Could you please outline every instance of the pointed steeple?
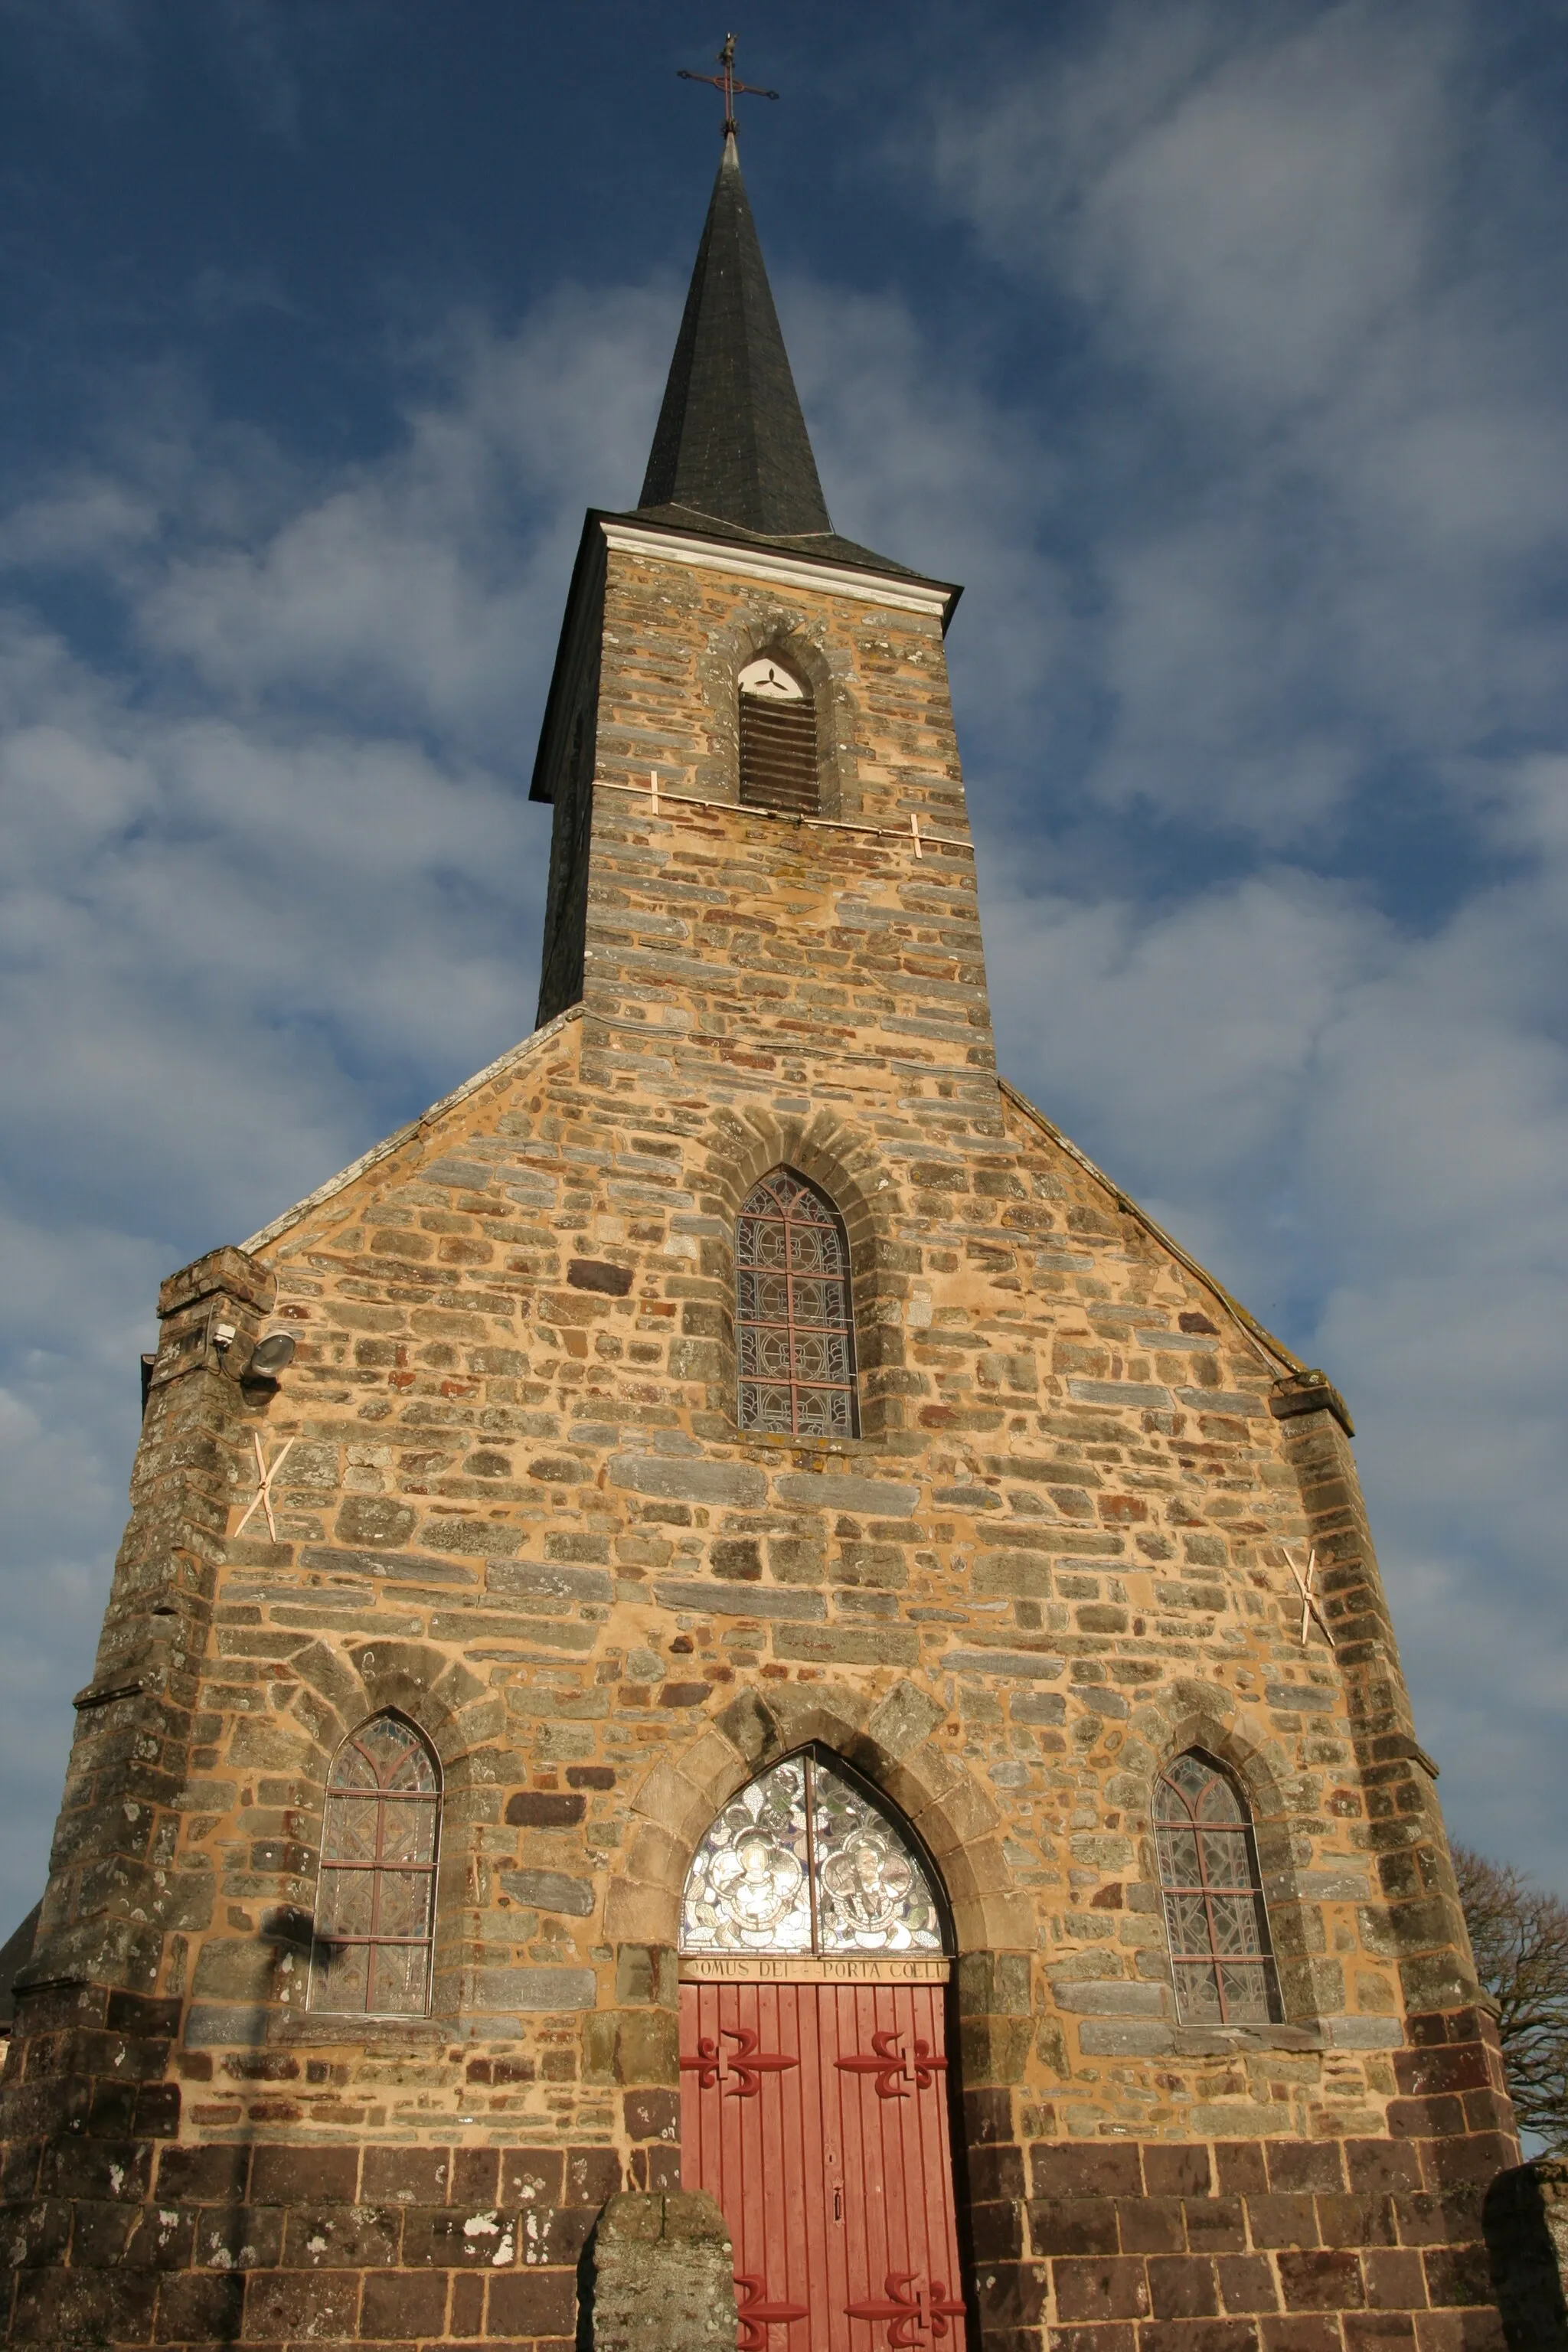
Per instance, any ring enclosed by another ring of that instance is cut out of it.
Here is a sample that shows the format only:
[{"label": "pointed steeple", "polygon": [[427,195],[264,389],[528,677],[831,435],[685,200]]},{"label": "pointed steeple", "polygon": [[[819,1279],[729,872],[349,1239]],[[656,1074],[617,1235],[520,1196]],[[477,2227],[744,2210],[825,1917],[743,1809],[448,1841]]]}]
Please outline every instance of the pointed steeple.
[{"label": "pointed steeple", "polygon": [[773,303],[740,168],[733,134],[725,141],[639,501],[639,509],[677,507],[768,536],[828,534],[832,530]]}]

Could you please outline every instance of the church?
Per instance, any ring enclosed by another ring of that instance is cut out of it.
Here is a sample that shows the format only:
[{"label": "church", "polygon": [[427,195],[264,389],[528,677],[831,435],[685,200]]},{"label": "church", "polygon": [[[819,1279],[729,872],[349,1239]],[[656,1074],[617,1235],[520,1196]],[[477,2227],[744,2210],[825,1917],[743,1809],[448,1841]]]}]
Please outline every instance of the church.
[{"label": "church", "polygon": [[638,506],[585,516],[531,782],[552,823],[539,1020],[525,1041],[244,1243],[214,1248],[163,1283],[128,1526],[77,1735],[1,2095],[8,2344],[37,2346],[497,2347],[554,2352],[1493,2352],[1506,2342],[1482,2236],[1487,2191],[1520,2153],[1358,1486],[1346,1406],[996,1071],[972,843],[943,652],[960,591],[833,530],[728,130]]}]

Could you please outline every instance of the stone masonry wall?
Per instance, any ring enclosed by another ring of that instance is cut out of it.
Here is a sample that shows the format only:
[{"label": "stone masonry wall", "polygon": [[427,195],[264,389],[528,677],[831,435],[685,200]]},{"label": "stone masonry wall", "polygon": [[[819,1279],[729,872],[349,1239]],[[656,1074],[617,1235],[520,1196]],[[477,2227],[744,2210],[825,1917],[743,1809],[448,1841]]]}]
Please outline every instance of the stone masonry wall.
[{"label": "stone masonry wall", "polygon": [[[1410,2343],[1437,2352],[1501,2344],[1479,2230],[1486,2182],[1518,2157],[1489,2021],[1479,2013],[1429,1764],[1417,1745],[1337,1397],[1307,1379],[994,1074],[974,886],[936,618],[659,560],[657,551],[608,562],[580,1004],[277,1227],[175,1277],[100,1666],[83,1710],[44,1921],[4,2093],[13,2341],[504,2343],[566,2351],[584,2241],[606,2196],[679,2189],[675,1939],[684,1871],[717,1806],[763,1764],[811,1738],[839,1751],[910,1816],[944,1877],[955,1921],[960,2174],[977,2322],[988,2352],[1297,2352]],[[358,2024],[310,2007],[312,1909],[326,1770],[348,1730],[389,1705],[424,1727],[446,1776],[432,2017]],[[824,1183],[845,1214],[854,1258],[864,1435],[831,1445],[741,1434],[734,1426],[733,1221],[751,1183],[783,1160]],[[1225,2034],[1183,2028],[1173,2011],[1148,1816],[1158,1767],[1194,1743],[1228,1762],[1254,1807],[1288,2021]],[[879,835],[616,793],[655,762],[664,790],[724,799],[726,679],[770,643],[810,662],[834,721],[839,814]],[[1308,1627],[1286,1557],[1312,1544],[1332,1641]],[[299,1349],[275,1385],[246,1377],[254,1338],[280,1328]],[[274,1481],[275,1537],[255,1513],[258,1438]]]}]

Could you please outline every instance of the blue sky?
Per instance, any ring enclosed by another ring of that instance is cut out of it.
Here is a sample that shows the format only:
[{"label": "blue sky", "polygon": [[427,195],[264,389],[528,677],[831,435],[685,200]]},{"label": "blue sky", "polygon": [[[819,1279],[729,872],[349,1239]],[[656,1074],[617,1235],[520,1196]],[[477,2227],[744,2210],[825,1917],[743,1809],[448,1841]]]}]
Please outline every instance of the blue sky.
[{"label": "blue sky", "polygon": [[[1568,1887],[1568,1608],[1564,1602],[1568,1048],[1561,952],[1568,898],[1567,21],[1562,0],[1203,1],[843,9],[733,5],[742,72],[786,95],[749,104],[742,158],[837,527],[968,588],[950,640],[1005,1071],[1347,1394],[1418,1716],[1456,1832]],[[508,0],[0,0],[0,1378],[1,1911],[19,1915],[40,1887],[77,1686],[87,1679],[136,1434],[137,1368],[162,1274],[251,1230],[525,1034],[532,1021],[548,821],[524,796],[581,509],[635,499],[717,152],[717,100],[674,76],[709,64],[726,24],[689,6]]]}]

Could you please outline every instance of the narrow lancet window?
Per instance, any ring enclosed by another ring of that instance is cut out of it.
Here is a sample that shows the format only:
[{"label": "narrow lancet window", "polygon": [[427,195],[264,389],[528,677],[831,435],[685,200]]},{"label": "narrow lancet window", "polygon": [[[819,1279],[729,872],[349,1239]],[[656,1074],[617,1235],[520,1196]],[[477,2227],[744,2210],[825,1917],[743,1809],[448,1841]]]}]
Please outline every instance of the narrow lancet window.
[{"label": "narrow lancet window", "polygon": [[1161,1887],[1180,2019],[1186,2025],[1279,2021],[1282,2014],[1252,1823],[1239,1790],[1218,1765],[1199,1751],[1179,1756],[1158,1778],[1154,1811]]},{"label": "narrow lancet window", "polygon": [[413,1724],[388,1712],[363,1724],[341,1747],[330,1775],[325,1810],[310,2007],[340,2014],[423,2015],[430,2002],[441,1778],[436,1759]]},{"label": "narrow lancet window", "polygon": [[788,1168],[776,1168],[747,1197],[738,1223],[736,1336],[739,1370],[739,1426],[784,1434],[856,1436],[858,1433],[849,1253],[844,1225],[826,1195]]},{"label": "narrow lancet window", "polygon": [[942,1953],[947,1948],[942,1907],[932,1877],[911,1836],[826,1756],[812,1749],[785,1759],[742,1788],[717,1816],[693,1859],[684,1893],[680,1942],[684,1953],[798,1955]]},{"label": "narrow lancet window", "polygon": [[774,659],[762,656],[747,665],[739,676],[740,802],[795,815],[816,815],[819,807],[816,721],[814,699],[807,687]]}]

